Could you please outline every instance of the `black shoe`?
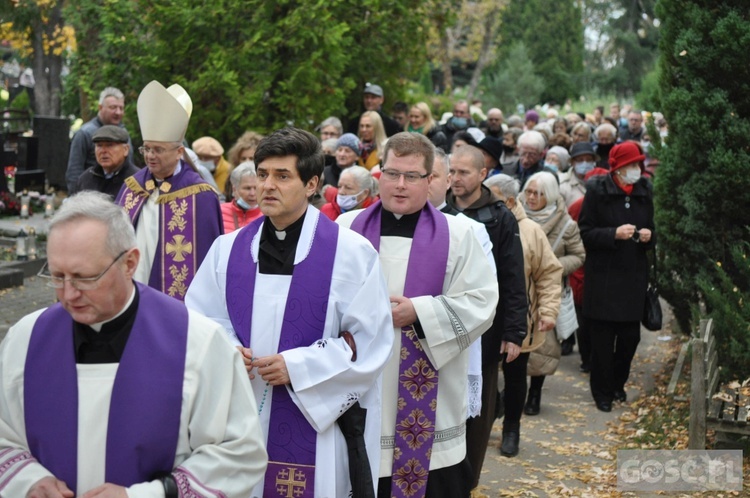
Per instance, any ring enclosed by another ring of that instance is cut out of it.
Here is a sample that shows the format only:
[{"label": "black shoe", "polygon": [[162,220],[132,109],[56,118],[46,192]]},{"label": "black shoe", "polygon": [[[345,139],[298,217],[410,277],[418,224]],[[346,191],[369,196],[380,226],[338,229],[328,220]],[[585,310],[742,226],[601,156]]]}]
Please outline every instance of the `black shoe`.
[{"label": "black shoe", "polygon": [[580,372],[585,373],[590,373],[591,369],[590,364],[588,363],[582,363],[579,368]]},{"label": "black shoe", "polygon": [[519,443],[520,437],[519,432],[503,432],[501,445],[500,452],[502,456],[509,457],[513,457],[517,455],[519,451]]},{"label": "black shoe", "polygon": [[495,413],[495,419],[498,419],[504,417],[505,410],[504,401],[504,390],[497,394]]},{"label": "black shoe", "polygon": [[596,401],[596,405],[597,409],[603,412],[611,412],[612,408],[612,402],[610,401],[600,400],[602,401]]},{"label": "black shoe", "polygon": [[538,415],[540,411],[541,391],[535,391],[529,390],[527,401],[524,407],[524,413],[531,416]]},{"label": "black shoe", "polygon": [[622,390],[615,390],[614,393],[614,401],[621,402],[626,402],[627,400],[627,395],[624,389]]},{"label": "black shoe", "polygon": [[561,355],[563,356],[567,356],[573,353],[574,344],[573,342],[569,342],[566,340],[562,342],[561,347]]}]

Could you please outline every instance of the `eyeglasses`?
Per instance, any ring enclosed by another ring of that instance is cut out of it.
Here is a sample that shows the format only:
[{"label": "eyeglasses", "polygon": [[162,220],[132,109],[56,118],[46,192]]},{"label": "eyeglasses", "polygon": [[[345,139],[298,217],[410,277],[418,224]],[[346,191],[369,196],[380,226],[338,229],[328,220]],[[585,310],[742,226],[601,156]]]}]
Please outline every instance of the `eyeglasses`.
[{"label": "eyeglasses", "polygon": [[525,193],[527,197],[534,196],[543,197],[545,196],[544,192],[527,189],[523,191]]},{"label": "eyeglasses", "polygon": [[169,149],[162,147],[156,147],[150,148],[152,147],[142,146],[137,149],[144,157],[148,154],[152,153],[157,156],[160,156],[169,151],[176,150],[181,146],[177,146]]},{"label": "eyeglasses", "polygon": [[127,249],[119,254],[107,268],[102,271],[99,275],[94,277],[74,278],[67,278],[51,275],[49,272],[48,264],[46,262],[37,275],[38,276],[46,280],[46,285],[51,288],[60,289],[64,288],[66,279],[74,289],[84,291],[97,289],[99,285],[99,281],[116,262],[129,251]]},{"label": "eyeglasses", "polygon": [[391,169],[383,169],[382,172],[382,178],[390,182],[398,182],[400,177],[403,176],[406,183],[415,184],[420,180],[428,177],[429,173],[423,175],[416,172],[401,172]]}]

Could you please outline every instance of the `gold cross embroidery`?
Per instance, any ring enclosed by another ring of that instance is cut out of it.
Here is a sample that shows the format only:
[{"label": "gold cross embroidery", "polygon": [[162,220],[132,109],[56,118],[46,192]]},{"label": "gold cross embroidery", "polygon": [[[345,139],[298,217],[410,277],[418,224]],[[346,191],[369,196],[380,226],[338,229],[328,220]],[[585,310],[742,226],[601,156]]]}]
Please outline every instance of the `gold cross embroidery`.
[{"label": "gold cross embroidery", "polygon": [[288,467],[288,468],[279,472],[276,477],[277,492],[281,495],[287,498],[294,498],[302,495],[306,487],[306,480],[304,477],[304,473],[293,467]]},{"label": "gold cross embroidery", "polygon": [[174,254],[174,262],[181,262],[186,260],[184,254],[191,254],[193,249],[192,243],[190,242],[184,243],[184,239],[185,239],[183,235],[174,235],[172,242],[168,242],[166,245],[166,252],[169,254]]}]

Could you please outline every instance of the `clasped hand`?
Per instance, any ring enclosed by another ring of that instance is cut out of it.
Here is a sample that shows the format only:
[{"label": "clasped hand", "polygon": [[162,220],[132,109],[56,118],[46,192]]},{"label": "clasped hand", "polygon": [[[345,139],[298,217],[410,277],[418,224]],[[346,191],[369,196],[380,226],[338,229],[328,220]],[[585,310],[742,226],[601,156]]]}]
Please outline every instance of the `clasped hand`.
[{"label": "clasped hand", "polygon": [[256,373],[271,386],[276,386],[285,385],[290,383],[290,378],[283,355],[277,354],[260,357],[254,357],[251,348],[247,348],[236,346],[242,356],[245,367],[251,380],[255,379]]}]

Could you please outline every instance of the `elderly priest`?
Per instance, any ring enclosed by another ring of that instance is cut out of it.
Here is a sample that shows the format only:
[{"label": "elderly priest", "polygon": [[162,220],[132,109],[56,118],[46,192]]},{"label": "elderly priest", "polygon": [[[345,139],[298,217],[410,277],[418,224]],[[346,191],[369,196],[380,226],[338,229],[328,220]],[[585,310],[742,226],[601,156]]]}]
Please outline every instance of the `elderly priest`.
[{"label": "elderly priest", "polygon": [[102,193],[84,192],[69,199],[51,221],[48,242],[48,264],[40,273],[55,290],[59,303],[28,315],[11,328],[0,347],[0,494],[4,497],[55,498],[109,498],[246,497],[265,472],[267,461],[256,405],[239,353],[230,345],[220,325],[190,310],[179,301],[132,280],[140,256],[133,229],[125,213]]}]

